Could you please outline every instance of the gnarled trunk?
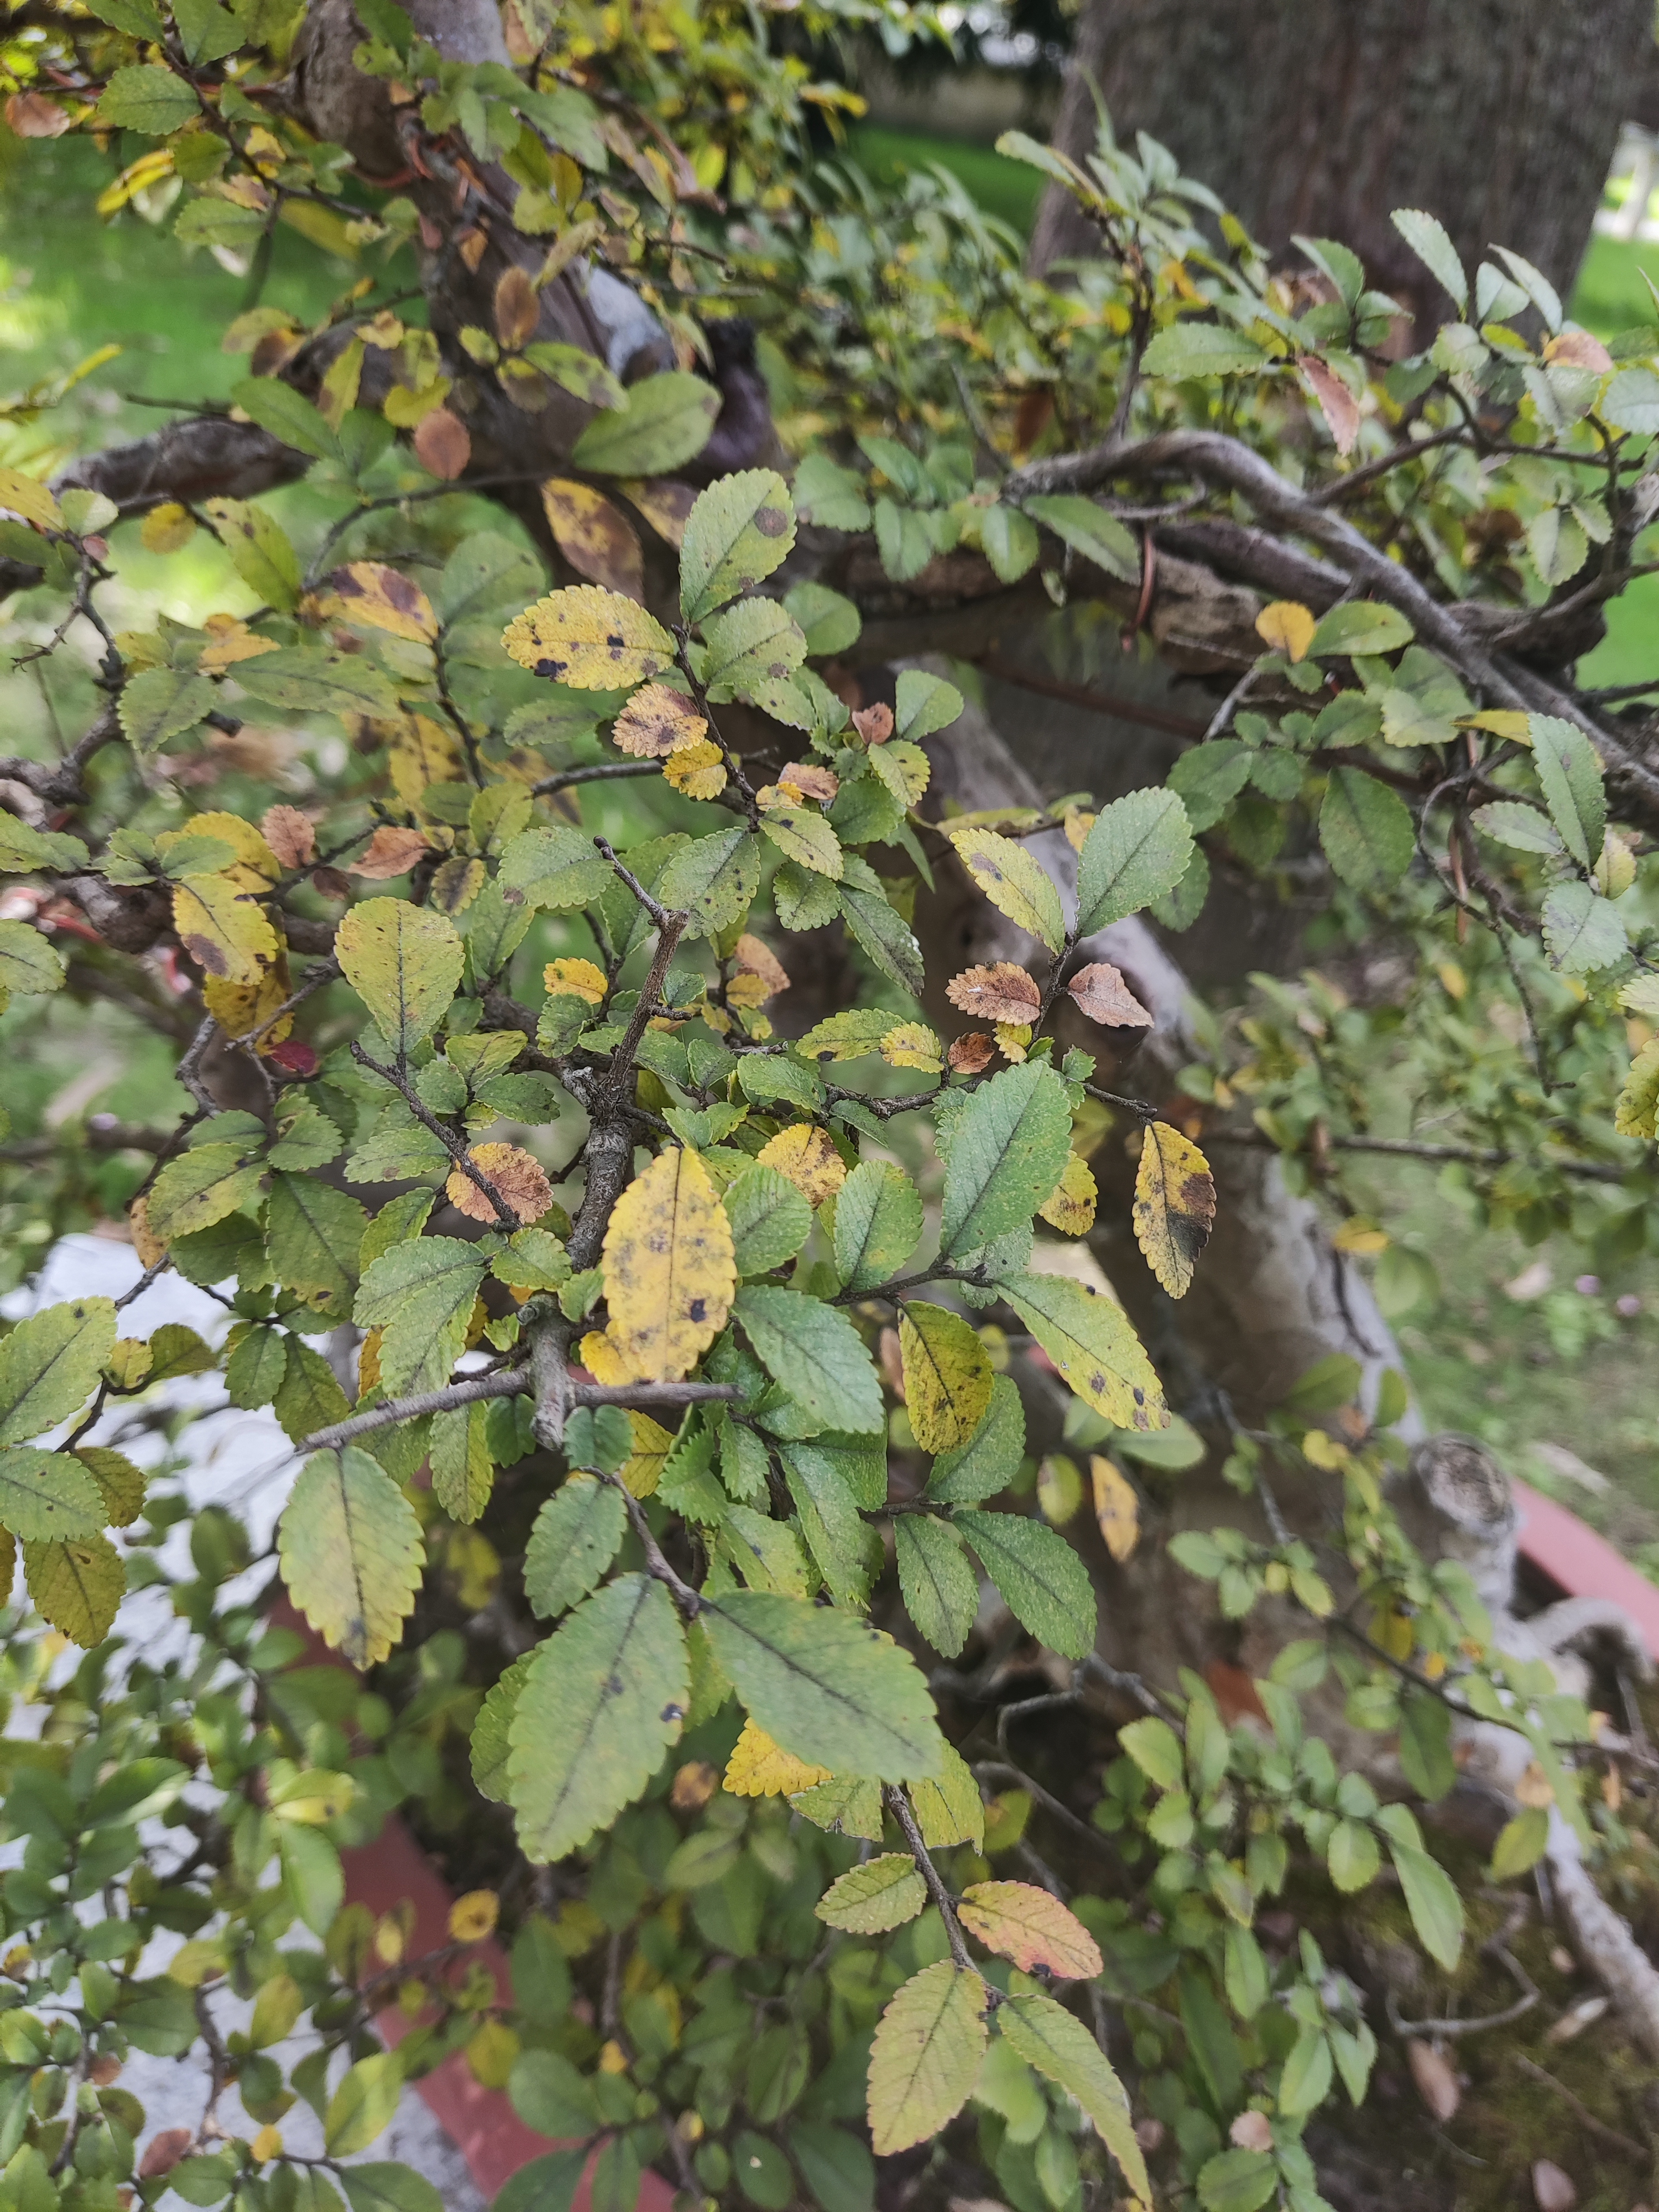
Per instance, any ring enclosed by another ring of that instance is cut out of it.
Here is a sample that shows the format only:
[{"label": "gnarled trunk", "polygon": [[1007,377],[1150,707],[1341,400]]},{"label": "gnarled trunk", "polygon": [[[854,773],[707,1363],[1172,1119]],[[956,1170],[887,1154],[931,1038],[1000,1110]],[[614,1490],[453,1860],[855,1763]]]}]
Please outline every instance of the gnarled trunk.
[{"label": "gnarled trunk", "polygon": [[[1646,80],[1658,75],[1650,0],[1088,0],[1056,126],[1055,143],[1079,159],[1095,144],[1097,85],[1123,139],[1142,129],[1172,149],[1187,172],[1212,186],[1275,255],[1297,234],[1340,238],[1360,252],[1375,283],[1424,299],[1425,275],[1389,223],[1393,208],[1423,207],[1440,216],[1470,269],[1498,242],[1528,257],[1565,294],[1583,252],[1620,129]],[[1049,189],[1032,244],[1034,267],[1095,251],[1093,235],[1068,195]]]}]

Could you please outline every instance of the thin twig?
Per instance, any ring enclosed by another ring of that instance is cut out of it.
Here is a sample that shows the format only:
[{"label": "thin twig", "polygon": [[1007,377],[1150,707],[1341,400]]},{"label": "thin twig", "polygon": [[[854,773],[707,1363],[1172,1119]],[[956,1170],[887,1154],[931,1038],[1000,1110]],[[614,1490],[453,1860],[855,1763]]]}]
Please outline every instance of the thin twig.
[{"label": "thin twig", "polygon": [[1519,2051],[1509,2054],[1516,2065],[1535,2080],[1551,2087],[1565,2100],[1589,2133],[1637,2160],[1647,2164],[1651,2155],[1649,2150],[1591,2113],[1575,2094],[1551,2073]]},{"label": "thin twig", "polygon": [[930,1856],[906,1793],[901,1786],[889,1784],[882,1791],[887,1807],[904,1834],[907,1845],[923,1878],[944,1923],[953,1962],[961,1972],[977,1972],[966,1946],[951,1898]]},{"label": "thin twig", "polygon": [[458,1168],[489,1201],[501,1224],[509,1230],[519,1227],[519,1216],[491,1177],[477,1166],[468,1146],[428,1109],[416,1092],[398,1071],[374,1060],[355,1038],[350,1044],[351,1056],[361,1065],[384,1079],[396,1089],[416,1119],[442,1143]]}]

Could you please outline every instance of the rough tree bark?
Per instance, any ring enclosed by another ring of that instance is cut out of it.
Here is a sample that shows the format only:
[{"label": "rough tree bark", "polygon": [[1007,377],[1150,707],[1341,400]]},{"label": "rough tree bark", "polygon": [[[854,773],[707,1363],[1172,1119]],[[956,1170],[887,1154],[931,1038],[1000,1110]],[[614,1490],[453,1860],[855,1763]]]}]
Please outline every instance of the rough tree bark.
[{"label": "rough tree bark", "polygon": [[[1496,241],[1531,258],[1565,295],[1582,256],[1620,126],[1648,79],[1659,76],[1649,0],[1088,0],[1061,101],[1054,143],[1080,160],[1095,144],[1097,85],[1125,143],[1139,129],[1170,147],[1188,173],[1211,185],[1275,255],[1297,234],[1341,238],[1360,252],[1374,281],[1425,305],[1423,272],[1389,225],[1392,208],[1422,205],[1441,217],[1471,268]],[[1094,251],[1093,235],[1069,196],[1051,186],[1040,215],[1030,255],[1035,268]]]}]

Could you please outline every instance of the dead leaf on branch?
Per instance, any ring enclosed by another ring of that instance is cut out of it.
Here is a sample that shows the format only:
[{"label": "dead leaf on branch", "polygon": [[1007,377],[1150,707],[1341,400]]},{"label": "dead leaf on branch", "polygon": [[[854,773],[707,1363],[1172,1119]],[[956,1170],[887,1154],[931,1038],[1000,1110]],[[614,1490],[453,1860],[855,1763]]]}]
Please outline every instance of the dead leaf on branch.
[{"label": "dead leaf on branch", "polygon": [[1116,1028],[1152,1028],[1155,1018],[1133,994],[1120,969],[1108,963],[1095,963],[1078,970],[1066,985],[1067,993],[1085,1018],[1101,1026]]},{"label": "dead leaf on branch", "polygon": [[315,827],[310,818],[299,809],[287,805],[274,805],[266,811],[259,825],[266,842],[284,869],[303,866],[312,860],[316,851]]},{"label": "dead leaf on branch", "polygon": [[1031,1023],[1042,1004],[1041,988],[1025,969],[1011,962],[1000,962],[994,965],[971,967],[951,979],[945,988],[948,1000],[957,1009],[983,1021],[1020,1024]]},{"label": "dead leaf on branch", "polygon": [[376,829],[365,852],[357,860],[346,864],[349,872],[369,880],[384,881],[404,875],[430,852],[425,836],[416,830],[384,825]]},{"label": "dead leaf on branch", "polygon": [[[517,1146],[498,1141],[470,1148],[467,1157],[478,1173],[489,1180],[522,1224],[532,1222],[546,1212],[553,1202],[553,1190],[543,1169],[530,1153]],[[458,1165],[451,1173],[446,1183],[446,1195],[457,1210],[474,1219],[495,1224],[500,1218],[491,1198]]]}]

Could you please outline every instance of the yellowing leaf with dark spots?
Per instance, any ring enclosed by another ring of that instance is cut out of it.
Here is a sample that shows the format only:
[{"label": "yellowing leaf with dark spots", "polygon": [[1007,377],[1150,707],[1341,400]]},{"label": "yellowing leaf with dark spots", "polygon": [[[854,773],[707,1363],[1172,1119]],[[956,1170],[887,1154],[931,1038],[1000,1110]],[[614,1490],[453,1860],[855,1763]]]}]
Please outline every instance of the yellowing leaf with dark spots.
[{"label": "yellowing leaf with dark spots", "polygon": [[459,779],[463,772],[459,742],[454,734],[427,715],[412,714],[392,733],[388,762],[394,789],[406,805],[418,806],[427,788]]},{"label": "yellowing leaf with dark spots", "polygon": [[444,860],[434,872],[429,890],[429,903],[437,910],[452,916],[460,914],[471,905],[488,880],[488,870],[483,861],[477,858],[468,859],[457,855]]},{"label": "yellowing leaf with dark spots", "polygon": [[[91,1536],[26,1542],[23,1546],[27,1586],[35,1607],[50,1625],[75,1644],[88,1650],[101,1643],[110,1632],[125,1589],[125,1567],[119,1555],[106,1536]],[[0,1559],[8,1590],[15,1568],[15,1547]]]},{"label": "yellowing leaf with dark spots", "polygon": [[1114,1462],[1101,1455],[1093,1455],[1089,1461],[1097,1521],[1111,1557],[1119,1564],[1127,1563],[1137,1547],[1139,1534],[1139,1500],[1134,1488]]},{"label": "yellowing leaf with dark spots", "polygon": [[763,1147],[757,1157],[761,1164],[773,1168],[786,1176],[815,1209],[838,1193],[848,1171],[828,1133],[812,1125],[799,1123],[780,1131]]},{"label": "yellowing leaf with dark spots", "polygon": [[1011,1881],[986,1881],[972,1885],[963,1892],[958,1911],[963,1928],[987,1948],[1010,1960],[1024,1973],[1041,1968],[1069,1981],[1101,1975],[1104,1965],[1099,1948],[1083,1924],[1056,1897],[1033,1885]]},{"label": "yellowing leaf with dark spots", "polygon": [[672,753],[665,762],[663,770],[664,779],[690,799],[713,799],[725,788],[728,775],[720,750],[711,739],[705,738]]},{"label": "yellowing leaf with dark spots", "polygon": [[905,1401],[916,1443],[929,1454],[955,1450],[966,1444],[978,1429],[990,1401],[993,1374],[988,1355],[968,1321],[945,1307],[921,1301],[901,1308],[899,1337]]},{"label": "yellowing leaf with dark spots", "polygon": [[161,833],[156,839],[157,852],[163,856],[179,839],[206,836],[228,844],[237,857],[234,864],[218,871],[238,889],[262,895],[275,884],[282,871],[280,860],[258,827],[240,816],[227,811],[215,811],[191,816],[182,829]]},{"label": "yellowing leaf with dark spots", "polygon": [[617,1340],[610,1331],[590,1330],[581,1338],[576,1348],[578,1362],[597,1382],[608,1387],[638,1379]]},{"label": "yellowing leaf with dark spots", "polygon": [[278,1525],[279,1555],[283,1579],[295,1603],[329,1644],[356,1667],[372,1665],[385,1658],[401,1636],[403,1621],[412,1609],[422,1572],[424,1543],[414,1508],[394,1479],[362,1449],[350,1446],[314,1455],[301,1471]]},{"label": "yellowing leaf with dark spots", "polygon": [[675,1440],[672,1433],[642,1412],[630,1409],[628,1413],[632,1437],[632,1452],[620,1471],[620,1480],[633,1496],[642,1500],[656,1492],[663,1468]]},{"label": "yellowing leaf with dark spots", "polygon": [[561,957],[547,963],[544,970],[544,985],[550,994],[576,995],[595,1008],[603,1003],[609,986],[605,972],[594,962],[578,957]]},{"label": "yellowing leaf with dark spots", "polygon": [[616,592],[586,584],[556,592],[537,602],[507,627],[502,641],[511,658],[534,673],[577,689],[612,690],[650,680],[675,662],[674,641],[666,630],[637,603]]},{"label": "yellowing leaf with dark spots", "polygon": [[1316,620],[1310,609],[1298,602],[1279,601],[1264,607],[1256,618],[1255,629],[1269,648],[1283,654],[1287,660],[1297,664],[1305,658],[1316,627]]},{"label": "yellowing leaf with dark spots", "polygon": [[746,933],[738,937],[735,951],[736,966],[740,974],[751,977],[763,987],[758,1004],[791,988],[788,975],[769,947],[759,938]]},{"label": "yellowing leaf with dark spots", "polygon": [[708,736],[708,723],[685,695],[663,684],[649,684],[635,693],[613,722],[612,739],[622,751],[635,757],[663,758],[701,744]]},{"label": "yellowing leaf with dark spots", "polygon": [[1036,860],[1022,844],[983,828],[967,828],[951,831],[951,841],[969,874],[995,907],[1021,928],[1040,939],[1051,951],[1059,952],[1065,940],[1065,926],[1059,890]]},{"label": "yellowing leaf with dark spots", "polygon": [[1039,1217],[1066,1235],[1084,1236],[1094,1224],[1097,1202],[1097,1187],[1091,1167],[1078,1153],[1069,1153],[1062,1178],[1039,1209]]},{"label": "yellowing leaf with dark spots", "polygon": [[230,1038],[253,1038],[257,1051],[265,1054],[290,1035],[294,1023],[293,1010],[276,1015],[292,993],[292,986],[285,955],[280,951],[274,963],[263,968],[252,984],[234,983],[210,975],[204,981],[204,996],[207,1010]]},{"label": "yellowing leaf with dark spots", "polygon": [[1197,1260],[1210,1236],[1216,1212],[1215,1185],[1207,1161],[1197,1146],[1166,1122],[1154,1121],[1146,1126],[1137,1175],[1133,1219],[1136,1237],[1151,1268],[1164,1288],[1173,1297],[1182,1297],[1190,1286]]},{"label": "yellowing leaf with dark spots", "polygon": [[413,642],[431,642],[437,635],[438,623],[425,593],[410,579],[388,565],[373,561],[357,561],[336,570],[330,580],[337,611],[348,620]]},{"label": "yellowing leaf with dark spots", "polygon": [[703,1164],[695,1152],[673,1147],[659,1156],[623,1193],[613,1210],[604,1242],[602,1261],[611,1334],[630,1370],[648,1379],[674,1380],[684,1376],[725,1325],[737,1283],[730,1220]]},{"label": "yellowing leaf with dark spots", "polygon": [[264,969],[276,962],[280,946],[271,923],[255,897],[237,889],[226,876],[210,876],[187,878],[175,885],[173,900],[173,924],[185,952],[206,975],[240,985],[258,985]]},{"label": "yellowing leaf with dark spots", "polygon": [[577,572],[608,591],[639,603],[644,597],[643,558],[638,538],[623,514],[598,490],[576,480],[555,477],[543,483],[541,495],[549,526],[562,554]]},{"label": "yellowing leaf with dark spots", "polygon": [[683,543],[688,521],[697,495],[691,487],[668,477],[625,480],[619,487],[653,530],[678,550]]},{"label": "yellowing leaf with dark spots", "polygon": [[784,1750],[749,1717],[726,1767],[722,1786],[726,1792],[739,1796],[756,1797],[787,1795],[810,1789],[830,1778],[830,1770],[799,1759]]},{"label": "yellowing leaf with dark spots", "polygon": [[944,1066],[944,1049],[939,1039],[927,1025],[918,1021],[896,1025],[882,1037],[879,1047],[881,1057],[888,1065],[896,1068],[911,1067],[932,1073],[942,1073]]},{"label": "yellowing leaf with dark spots", "polygon": [[[485,1177],[521,1224],[535,1221],[546,1212],[554,1201],[552,1189],[544,1170],[529,1152],[516,1146],[498,1142],[471,1146],[467,1157],[480,1175]],[[500,1224],[500,1212],[488,1194],[459,1164],[447,1179],[446,1195],[457,1209],[470,1218],[495,1225]]]}]

